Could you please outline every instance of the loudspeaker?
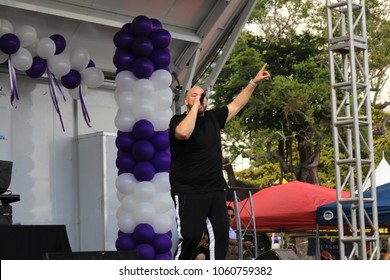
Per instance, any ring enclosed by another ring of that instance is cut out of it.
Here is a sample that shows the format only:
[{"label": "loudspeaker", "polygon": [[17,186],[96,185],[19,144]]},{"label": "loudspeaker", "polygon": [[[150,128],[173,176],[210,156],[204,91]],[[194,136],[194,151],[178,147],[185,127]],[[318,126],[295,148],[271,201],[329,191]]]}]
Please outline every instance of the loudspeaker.
[{"label": "loudspeaker", "polygon": [[259,255],[256,259],[257,260],[299,260],[299,258],[295,252],[290,249],[271,249],[273,250],[269,250]]},{"label": "loudspeaker", "polygon": [[54,252],[46,253],[45,259],[50,260],[135,260],[137,259],[135,251],[85,251],[81,252]]}]

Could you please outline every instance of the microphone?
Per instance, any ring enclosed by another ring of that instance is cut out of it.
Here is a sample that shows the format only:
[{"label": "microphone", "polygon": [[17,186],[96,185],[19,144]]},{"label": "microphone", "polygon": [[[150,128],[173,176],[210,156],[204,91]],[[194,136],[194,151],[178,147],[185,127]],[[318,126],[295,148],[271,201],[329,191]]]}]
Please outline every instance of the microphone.
[{"label": "microphone", "polygon": [[200,98],[200,103],[202,106],[203,102],[203,101],[206,96],[205,92],[204,94],[203,92]]}]

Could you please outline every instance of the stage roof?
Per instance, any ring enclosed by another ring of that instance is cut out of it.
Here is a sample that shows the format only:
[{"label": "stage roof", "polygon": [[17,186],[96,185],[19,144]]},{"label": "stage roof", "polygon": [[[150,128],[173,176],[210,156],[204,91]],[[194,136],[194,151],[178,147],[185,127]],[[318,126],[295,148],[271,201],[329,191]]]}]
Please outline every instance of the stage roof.
[{"label": "stage roof", "polygon": [[[230,47],[234,44],[236,38],[244,26],[257,0],[130,0],[26,0],[12,1],[0,0],[0,18],[4,18],[19,25],[32,25],[38,32],[38,36],[43,37],[62,32],[67,41],[67,47],[83,46],[88,49],[96,65],[106,73],[108,78],[114,76],[115,70],[112,60],[115,49],[113,42],[113,35],[126,23],[130,22],[137,16],[142,15],[160,20],[164,28],[169,31],[173,39],[170,46],[172,59],[170,70],[177,77],[176,81],[181,84],[186,82],[190,84],[196,81],[207,66],[227,40],[231,38]],[[216,64],[217,70],[214,75],[215,79],[223,65],[224,61]],[[230,50],[225,48],[224,55],[228,54]]]}]

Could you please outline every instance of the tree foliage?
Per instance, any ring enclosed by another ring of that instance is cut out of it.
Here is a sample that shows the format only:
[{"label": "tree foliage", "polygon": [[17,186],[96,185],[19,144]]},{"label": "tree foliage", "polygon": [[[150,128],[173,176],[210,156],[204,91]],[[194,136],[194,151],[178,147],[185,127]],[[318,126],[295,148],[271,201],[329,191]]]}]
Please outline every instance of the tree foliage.
[{"label": "tree foliage", "polygon": [[[250,20],[259,26],[256,34],[246,31],[242,32],[216,83],[212,97],[215,106],[227,105],[246,85],[264,62],[269,64],[267,69],[271,74],[272,80],[258,87],[247,105],[233,121],[229,122],[226,128],[224,146],[226,153],[225,164],[231,164],[239,154],[248,157],[252,160],[250,169],[235,174],[238,179],[259,187],[267,187],[281,177],[334,187],[334,171],[333,148],[331,129],[331,115],[327,42],[327,35],[323,28],[326,24],[326,16],[322,1],[319,6],[313,1],[275,1],[259,0]],[[372,84],[377,83],[379,93],[386,79],[385,71],[389,66],[390,52],[384,45],[389,45],[388,36],[384,36],[389,30],[389,22],[385,20],[386,13],[380,9],[381,5],[378,1],[370,0],[367,5],[368,15],[375,14],[367,23],[370,43],[375,44],[370,55],[370,69]],[[375,143],[376,147],[380,146],[386,151],[388,141],[386,136],[388,115],[382,110],[385,104],[373,113],[376,134]]]}]

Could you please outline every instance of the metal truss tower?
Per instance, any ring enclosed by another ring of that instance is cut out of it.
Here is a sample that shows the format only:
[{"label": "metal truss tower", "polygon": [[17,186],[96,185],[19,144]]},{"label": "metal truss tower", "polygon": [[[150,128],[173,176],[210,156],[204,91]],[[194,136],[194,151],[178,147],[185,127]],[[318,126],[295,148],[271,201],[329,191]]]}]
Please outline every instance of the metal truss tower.
[{"label": "metal truss tower", "polygon": [[[355,255],[360,259],[378,259],[380,250],[375,177],[374,172],[375,168],[373,146],[371,109],[367,38],[365,8],[364,0],[327,0],[327,11],[329,46],[330,84],[332,111],[332,122],[337,195],[337,205],[339,236],[340,259],[352,259]],[[363,197],[363,185],[367,182],[371,182],[372,197]],[[347,198],[341,198],[341,190],[350,190],[351,196]],[[352,243],[352,252],[346,255],[346,243]],[[351,215],[348,219],[345,214],[346,205],[350,205]],[[368,213],[364,207],[372,204],[372,213]]]}]

